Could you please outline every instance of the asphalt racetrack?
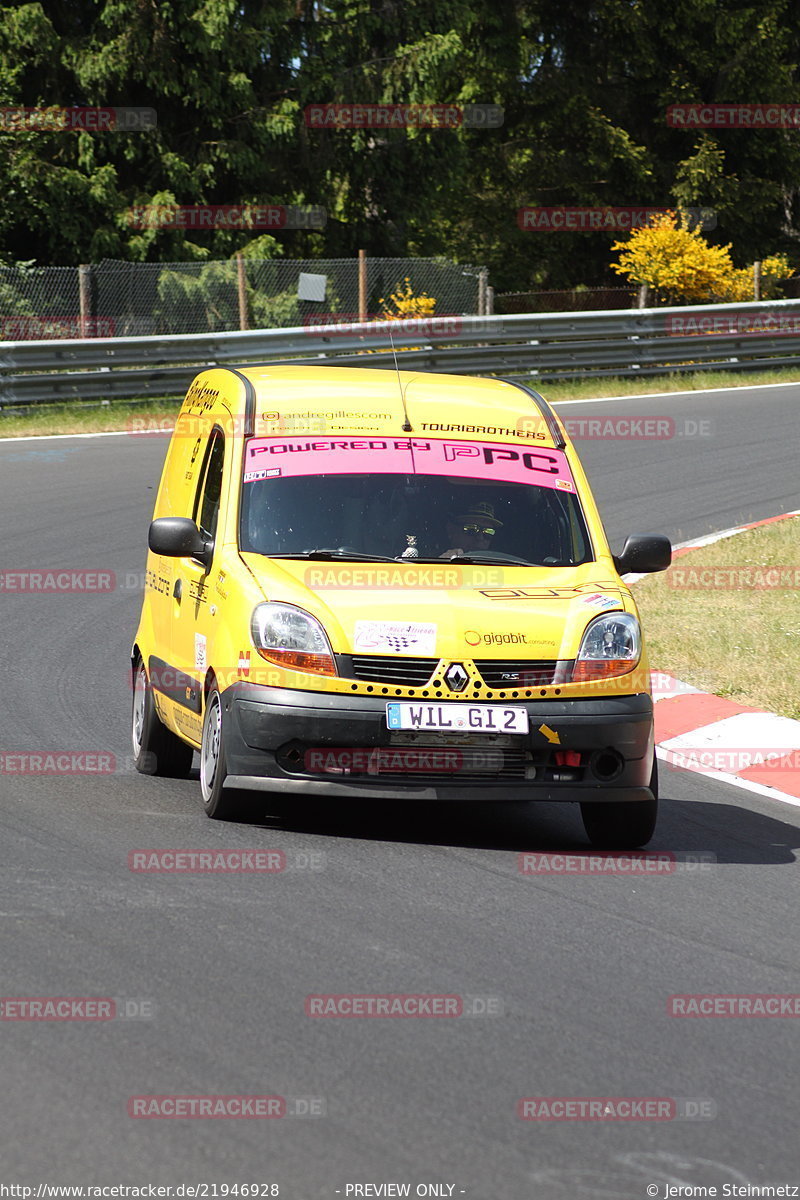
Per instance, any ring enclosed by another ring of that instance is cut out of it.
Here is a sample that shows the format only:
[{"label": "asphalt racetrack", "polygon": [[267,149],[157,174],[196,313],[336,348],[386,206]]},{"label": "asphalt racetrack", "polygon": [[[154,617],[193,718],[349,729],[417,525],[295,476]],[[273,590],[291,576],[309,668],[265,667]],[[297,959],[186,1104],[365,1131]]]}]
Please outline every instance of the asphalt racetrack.
[{"label": "asphalt racetrack", "polygon": [[[353,1185],[410,1184],[410,1193],[492,1200],[664,1197],[668,1186],[800,1184],[796,1115],[799,1045],[792,1019],[678,1019],[667,1014],[668,997],[677,993],[800,993],[796,849],[800,840],[800,809],[662,765],[662,816],[650,849],[696,853],[700,866],[648,877],[520,874],[517,855],[524,851],[587,851],[578,811],[569,806],[408,808],[269,807],[254,824],[226,825],[204,817],[197,782],[142,778],[131,769],[129,739],[129,650],[140,607],[147,529],[167,439],[117,436],[0,443],[1,570],[105,570],[116,574],[115,591],[90,595],[2,594],[0,748],[5,754],[68,751],[114,755],[115,773],[90,776],[0,775],[0,992],[7,997],[110,997],[127,1002],[133,1017],[102,1022],[0,1021],[2,1182],[22,1184],[278,1184],[284,1200],[390,1194],[352,1191]],[[797,386],[563,406],[567,420],[652,416],[674,419],[674,435],[660,440],[577,440],[614,548],[631,532],[665,532],[676,542],[799,507]],[[438,1019],[312,1019],[304,1013],[307,994],[356,992],[457,994],[494,1014]],[[660,1097],[703,1103],[704,1119],[656,1121],[525,1121],[516,1114],[519,1099],[533,1097]],[[128,1098],[139,1095],[282,1095],[292,1115],[276,1120],[145,1120],[128,1117]],[[289,869],[277,874],[142,874],[128,869],[130,851],[149,848],[284,850]]]}]

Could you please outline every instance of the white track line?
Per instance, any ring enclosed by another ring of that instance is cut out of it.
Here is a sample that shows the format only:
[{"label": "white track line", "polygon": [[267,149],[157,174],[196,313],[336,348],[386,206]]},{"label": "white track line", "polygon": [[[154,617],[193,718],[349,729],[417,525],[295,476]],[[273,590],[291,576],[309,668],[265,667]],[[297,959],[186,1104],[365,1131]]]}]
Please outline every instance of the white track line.
[{"label": "white track line", "polygon": [[[734,387],[695,389],[689,391],[661,392],[572,400],[552,401],[553,406],[563,406],[577,404],[593,404],[624,400],[644,400],[652,398],[698,396],[742,390],[764,390],[800,386],[800,379],[796,382],[788,382],[754,385],[748,388],[745,384]],[[124,430],[93,433],[27,435],[16,437],[0,437],[0,443],[29,441],[34,440],[50,440],[60,438],[93,438],[113,436],[132,436],[134,431]],[[0,410],[0,421],[2,418],[2,410]]]},{"label": "white track line", "polygon": [[[657,392],[590,398],[579,400],[556,400],[549,402],[554,406],[562,406],[574,404],[590,404],[632,399],[633,400],[644,400],[654,398],[673,397],[671,398],[750,390],[764,390],[800,386],[800,380],[793,382],[784,382],[768,384],[756,384],[749,387],[745,384],[722,388],[693,389],[685,391]],[[547,385],[543,384],[545,391]]]},{"label": "white track line", "polygon": [[765,785],[723,772],[708,769],[698,770],[673,763],[668,758],[670,751],[662,750],[658,745],[655,752],[658,758],[674,769],[711,778],[729,785],[753,792],[762,796],[798,807],[800,807],[800,798],[791,795]]},{"label": "white track line", "polygon": [[131,436],[131,431],[125,430],[110,431],[83,433],[59,434],[29,435],[5,437],[0,439],[0,443],[13,443],[34,441],[68,439],[81,439],[98,438],[114,436]]}]

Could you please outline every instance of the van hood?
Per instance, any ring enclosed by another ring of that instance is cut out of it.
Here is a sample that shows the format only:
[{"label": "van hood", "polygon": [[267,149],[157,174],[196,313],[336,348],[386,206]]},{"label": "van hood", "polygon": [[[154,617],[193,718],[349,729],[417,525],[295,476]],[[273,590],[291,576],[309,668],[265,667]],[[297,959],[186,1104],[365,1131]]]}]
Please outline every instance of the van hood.
[{"label": "van hood", "polygon": [[246,552],[243,557],[269,600],[293,604],[313,614],[323,624],[335,653],[391,655],[406,657],[557,660],[575,658],[588,622],[604,611],[637,612],[629,590],[606,564],[595,562],[568,568],[497,566],[456,566],[448,562],[412,565],[396,563],[340,562],[274,559]]}]

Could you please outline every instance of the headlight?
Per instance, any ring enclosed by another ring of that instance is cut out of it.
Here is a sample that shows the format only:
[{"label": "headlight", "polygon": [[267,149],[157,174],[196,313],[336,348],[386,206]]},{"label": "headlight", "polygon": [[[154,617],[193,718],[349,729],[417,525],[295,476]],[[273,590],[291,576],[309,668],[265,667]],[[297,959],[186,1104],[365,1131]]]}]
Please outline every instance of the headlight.
[{"label": "headlight", "polygon": [[333,653],[322,625],[312,616],[301,609],[288,604],[263,603],[254,610],[251,623],[251,631],[253,643],[262,657],[272,663],[294,670],[330,675],[337,674]]},{"label": "headlight", "polygon": [[634,669],[641,656],[641,635],[638,621],[633,615],[621,612],[601,615],[591,622],[585,631],[573,671],[572,682],[578,682],[603,679],[626,674]]}]

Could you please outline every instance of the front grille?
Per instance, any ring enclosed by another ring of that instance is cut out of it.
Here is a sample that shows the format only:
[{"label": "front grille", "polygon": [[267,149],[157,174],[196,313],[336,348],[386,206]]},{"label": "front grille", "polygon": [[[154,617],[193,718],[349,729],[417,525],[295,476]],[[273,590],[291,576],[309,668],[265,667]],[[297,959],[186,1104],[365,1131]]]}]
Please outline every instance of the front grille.
[{"label": "front grille", "polygon": [[341,747],[311,747],[298,743],[291,743],[277,750],[276,759],[283,770],[306,778],[325,779],[379,778],[383,781],[393,781],[411,784],[431,779],[454,782],[487,782],[512,779],[526,780],[526,768],[532,769],[532,752],[522,749],[426,746]]},{"label": "front grille", "polygon": [[549,685],[554,682],[559,662],[551,660],[475,660],[475,666],[485,685],[493,689],[504,689],[524,687],[537,687]]},{"label": "front grille", "polygon": [[371,745],[360,747],[333,745],[312,745],[294,739],[276,750],[276,762],[286,773],[303,778],[336,780],[358,779],[366,781],[372,778],[411,784],[428,780],[471,783],[510,780],[558,785],[583,782],[587,775],[588,751],[579,752],[581,763],[570,766],[558,765],[553,747],[534,748],[497,746],[488,741],[485,745],[451,746],[436,744]]},{"label": "front grille", "polygon": [[347,676],[358,680],[413,687],[422,686],[428,683],[441,660],[434,658],[422,658],[368,655],[353,655],[350,659],[351,669],[346,671]]}]

